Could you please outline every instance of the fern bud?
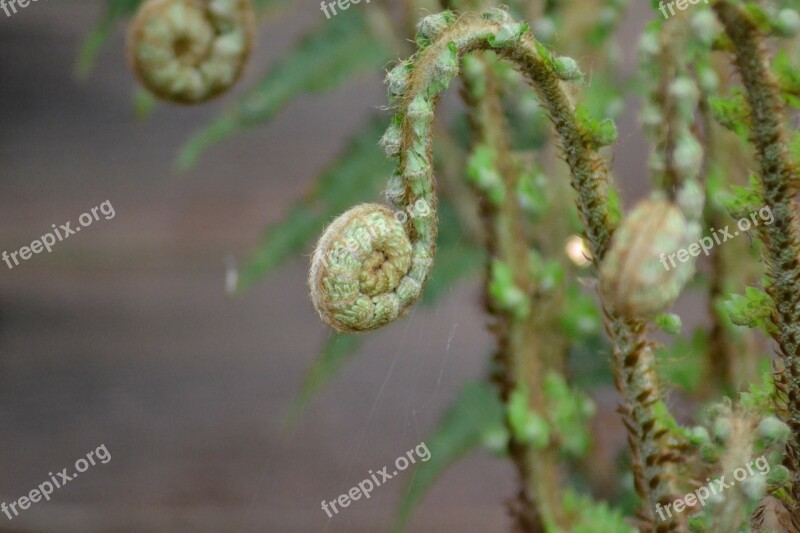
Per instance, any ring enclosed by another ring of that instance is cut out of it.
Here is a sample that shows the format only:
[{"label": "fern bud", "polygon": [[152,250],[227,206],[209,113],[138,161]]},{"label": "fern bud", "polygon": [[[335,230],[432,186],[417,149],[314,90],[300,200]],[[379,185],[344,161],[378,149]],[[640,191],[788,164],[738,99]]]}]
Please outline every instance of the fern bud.
[{"label": "fern bud", "polygon": [[733,434],[733,425],[730,419],[724,416],[719,416],[714,422],[712,429],[715,439],[723,443],[729,441]]},{"label": "fern bud", "polygon": [[557,57],[554,62],[555,73],[560,79],[569,81],[570,80],[575,80],[582,79],[583,75],[577,63],[573,58],[567,57]]},{"label": "fern bud", "polygon": [[513,19],[505,9],[497,8],[493,8],[488,10],[482,15],[485,19],[504,24],[513,22]]},{"label": "fern bud", "polygon": [[786,8],[781,10],[780,11],[775,22],[775,27],[779,35],[786,37],[790,37],[796,35],[800,29],[800,15],[793,9]]},{"label": "fern bud", "polygon": [[699,90],[693,80],[685,76],[679,76],[670,83],[669,89],[669,94],[675,102],[681,115],[688,121],[693,115],[699,99]]},{"label": "fern bud", "polygon": [[770,444],[778,442],[786,442],[786,441],[790,435],[790,430],[789,426],[775,416],[767,416],[761,420],[757,427],[758,435],[766,442]]},{"label": "fern bud", "polygon": [[437,92],[447,87],[454,77],[458,75],[459,69],[459,61],[457,53],[454,46],[448,46],[437,59],[435,67],[435,75],[434,79],[438,84],[438,86],[434,86]]},{"label": "fern bud", "polygon": [[659,314],[672,304],[694,273],[693,261],[681,262],[671,265],[667,261],[666,255],[685,248],[693,234],[691,225],[679,208],[666,200],[647,200],[639,204],[623,222],[614,235],[613,241],[600,268],[601,292],[609,305],[619,313],[633,317],[651,317]]},{"label": "fern bud", "polygon": [[719,87],[719,78],[716,73],[712,68],[704,66],[699,66],[697,69],[697,79],[699,87],[705,92],[710,93],[716,92]]},{"label": "fern bud", "polygon": [[441,13],[430,15],[424,18],[418,23],[417,28],[419,34],[428,39],[433,40],[437,39],[448,26],[454,21],[454,15],[449,10]]},{"label": "fern bud", "polygon": [[648,32],[644,33],[640,39],[638,45],[638,52],[641,63],[647,63],[653,60],[657,56],[660,51],[660,45],[658,35],[649,30]]},{"label": "fern bud", "polygon": [[527,25],[514,22],[507,23],[504,23],[494,35],[489,35],[489,41],[492,46],[497,47],[502,47],[507,46],[513,42],[518,40],[527,29]]},{"label": "fern bud", "polygon": [[432,121],[434,115],[432,105],[424,95],[418,95],[409,103],[407,110],[407,117],[414,123],[426,124]]},{"label": "fern bud", "polygon": [[707,46],[710,46],[717,34],[721,31],[721,27],[712,11],[707,9],[697,11],[691,19],[690,24],[693,34],[697,40]]},{"label": "fern bud", "polygon": [[408,86],[409,74],[409,66],[407,62],[402,62],[387,73],[385,80],[390,98],[398,98],[403,96]]},{"label": "fern bud", "polygon": [[682,177],[692,179],[698,176],[701,168],[703,157],[703,150],[701,145],[697,139],[687,131],[677,139],[676,146],[673,153],[673,162],[676,169]]},{"label": "fern bud", "polygon": [[378,143],[384,150],[388,157],[394,157],[400,154],[402,140],[402,131],[400,125],[394,122],[392,122]]},{"label": "fern bud", "polygon": [[397,174],[393,174],[388,180],[387,186],[384,193],[386,200],[396,207],[402,207],[405,197],[405,184],[401,175]]},{"label": "fern bud", "polygon": [[699,183],[693,179],[689,179],[684,182],[678,191],[676,197],[676,202],[686,217],[691,221],[695,221],[700,220],[705,202],[705,192]]}]

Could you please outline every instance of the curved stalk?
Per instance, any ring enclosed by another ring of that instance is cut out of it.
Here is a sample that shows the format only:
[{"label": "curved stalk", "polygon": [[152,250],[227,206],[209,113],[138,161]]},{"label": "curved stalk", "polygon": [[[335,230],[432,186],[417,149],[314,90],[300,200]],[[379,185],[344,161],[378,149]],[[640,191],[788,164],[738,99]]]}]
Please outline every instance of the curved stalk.
[{"label": "curved stalk", "polygon": [[[563,69],[569,62],[558,63],[527,31],[526,27],[511,20],[505,12],[497,10],[483,16],[465,15],[456,20],[448,13],[433,16],[422,35],[423,48],[415,57],[395,68],[388,76],[390,94],[395,96],[399,108],[395,123],[382,141],[388,153],[399,158],[398,172],[390,181],[387,195],[395,204],[411,213],[405,226],[412,267],[394,283],[359,288],[359,281],[364,277],[370,279],[376,268],[375,258],[383,253],[383,244],[377,238],[364,255],[369,259],[360,265],[350,257],[333,265],[324,263],[331,250],[328,245],[336,241],[337,221],[327,230],[314,254],[311,277],[312,297],[323,319],[335,327],[348,330],[377,328],[401,316],[417,298],[428,275],[435,249],[436,224],[431,145],[433,109],[441,94],[458,73],[458,62],[465,55],[482,50],[494,50],[501,58],[511,61],[532,84],[549,115],[562,144],[563,156],[571,171],[571,180],[595,266],[599,266],[608,248],[617,222],[605,199],[610,172],[596,148],[601,144],[591,128],[578,119],[572,99],[563,86],[561,77],[571,77]],[[644,337],[646,321],[620,316],[605,308],[606,325],[614,346],[613,361],[636,472],[636,485],[643,502],[642,515],[647,526],[660,531],[679,530],[681,517],[673,517],[655,527],[653,510],[658,503],[665,505],[676,498],[674,465],[680,458],[669,428],[659,420],[656,405],[661,400],[652,349]],[[414,214],[414,206],[421,200],[431,207],[433,217]]]},{"label": "curved stalk", "polygon": [[789,155],[786,130],[783,122],[784,110],[777,83],[769,67],[762,36],[755,22],[743,8],[727,0],[716,0],[713,7],[729,38],[734,51],[734,63],[741,77],[750,109],[751,140],[755,148],[765,202],[771,209],[774,216],[774,223],[764,228],[760,235],[765,242],[769,275],[772,282],[768,290],[775,307],[773,318],[776,328],[773,338],[778,343],[785,366],[789,414],[787,422],[792,431],[787,447],[787,464],[794,476],[792,490],[795,501],[800,501],[800,364],[800,292],[796,289],[800,283],[800,237],[797,233],[797,217],[793,209],[790,185],[798,170]]},{"label": "curved stalk", "polygon": [[[515,390],[526,391],[529,410],[549,423],[547,401],[544,392],[544,378],[552,367],[548,363],[554,353],[564,354],[566,350],[564,338],[547,323],[547,317],[558,315],[562,294],[538,295],[529,262],[528,244],[517,194],[517,186],[521,170],[511,154],[508,124],[502,111],[497,78],[486,56],[464,58],[463,78],[465,89],[462,94],[468,110],[475,143],[473,157],[483,149],[492,154],[492,162],[480,171],[498,175],[502,182],[495,185],[503,192],[482,200],[481,207],[487,237],[485,241],[489,256],[485,291],[489,312],[496,319],[490,328],[498,339],[497,366],[494,378],[500,389],[501,399],[507,406]],[[510,437],[508,450],[517,470],[520,486],[516,499],[510,506],[518,531],[532,531],[567,530],[561,502],[563,494],[558,452],[553,442],[539,447],[515,434],[507,419]],[[513,290],[524,295],[519,308],[505,306],[492,297],[493,269],[500,265],[510,271]]]}]

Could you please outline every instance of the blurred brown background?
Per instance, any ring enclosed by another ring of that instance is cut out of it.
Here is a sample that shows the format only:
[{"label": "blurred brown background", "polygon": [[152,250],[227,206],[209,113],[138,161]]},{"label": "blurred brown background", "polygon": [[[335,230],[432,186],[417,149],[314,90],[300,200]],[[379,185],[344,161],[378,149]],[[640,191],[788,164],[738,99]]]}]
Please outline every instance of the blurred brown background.
[{"label": "blurred brown background", "polygon": [[[301,97],[267,126],[236,137],[208,151],[198,168],[182,176],[172,171],[174,156],[191,132],[214,116],[231,96],[197,109],[160,106],[147,122],[137,122],[132,111],[133,80],[126,63],[121,26],[87,82],[77,83],[72,71],[79,43],[102,9],[99,0],[34,2],[9,18],[0,12],[0,252],[17,249],[106,200],[114,205],[116,218],[99,221],[10,271],[0,262],[0,500],[10,503],[103,443],[112,461],[94,467],[11,521],[0,514],[0,529],[7,531],[168,531],[387,532],[408,471],[328,520],[319,501],[332,499],[425,439],[462,383],[484,374],[492,344],[479,309],[479,280],[460,284],[433,309],[420,309],[388,329],[370,335],[359,356],[317,397],[294,430],[283,433],[283,418],[306,368],[329,333],[312,312],[305,283],[307,258],[298,257],[241,298],[230,300],[224,293],[225,257],[245,257],[269,222],[276,221],[376,108],[386,103],[379,71],[322,97]],[[481,453],[458,464],[441,479],[413,517],[411,532],[483,532],[508,530],[502,501],[513,492],[514,472],[505,462]],[[307,28],[325,22],[317,2],[307,2],[287,19],[263,27],[244,89]],[[644,194],[650,181],[643,168],[647,149],[635,126],[635,107],[630,105],[621,121],[615,164],[627,205]],[[633,68],[633,36],[651,14],[644,2],[636,2],[622,30],[625,74]]]}]

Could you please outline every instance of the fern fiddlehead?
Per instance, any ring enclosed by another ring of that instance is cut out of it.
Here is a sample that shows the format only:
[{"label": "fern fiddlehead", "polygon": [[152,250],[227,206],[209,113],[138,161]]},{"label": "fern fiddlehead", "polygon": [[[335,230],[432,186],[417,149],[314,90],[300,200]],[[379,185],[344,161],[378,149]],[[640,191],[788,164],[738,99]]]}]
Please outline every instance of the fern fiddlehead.
[{"label": "fern fiddlehead", "polygon": [[[353,220],[361,218],[367,208],[359,205],[357,215],[347,211],[326,230],[313,255],[310,281],[312,300],[323,321],[342,331],[361,331],[377,328],[401,316],[419,297],[434,259],[436,231],[436,201],[431,161],[431,126],[435,102],[458,73],[459,59],[473,51],[492,50],[515,65],[535,89],[554,126],[560,140],[593,259],[599,268],[618,222],[605,197],[610,181],[607,165],[596,149],[610,142],[602,131],[583,123],[561,81],[576,78],[575,61],[554,57],[527,32],[527,26],[512,21],[505,11],[493,10],[480,16],[466,14],[457,19],[450,12],[433,16],[444,18],[446,25],[429,24],[435,31],[417,38],[422,49],[408,61],[401,63],[387,75],[390,96],[397,102],[398,114],[381,142],[389,155],[399,158],[398,171],[390,178],[386,196],[397,206],[406,209],[423,199],[431,209],[430,216],[411,216],[404,226],[411,255],[409,270],[396,278],[397,284],[384,284],[380,293],[363,282],[379,267],[373,258],[389,255],[379,246],[363,256],[373,260],[360,263],[352,258],[334,264],[329,258],[343,255],[334,249],[346,236],[339,232]],[[659,420],[655,411],[660,395],[653,351],[644,337],[646,322],[632,317],[625,317],[606,309],[607,327],[614,342],[614,363],[637,474],[637,487],[644,502],[644,520],[653,526],[652,508],[658,503],[670,502],[675,498],[674,473],[669,465],[680,460],[679,452],[671,447],[670,431]],[[678,518],[659,526],[657,530],[675,530]],[[385,210],[383,206],[371,205],[369,210]]]},{"label": "fern fiddlehead", "polygon": [[[398,278],[396,286],[386,286],[387,291],[380,294],[360,288],[356,294],[353,280],[369,276],[351,269],[355,263],[348,256],[345,267],[330,260],[339,255],[331,247],[342,240],[334,233],[347,226],[337,219],[324,233],[313,255],[310,282],[313,302],[323,321],[342,331],[357,331],[377,328],[398,318],[417,300],[427,279],[434,256],[437,224],[431,146],[433,109],[440,95],[458,73],[460,57],[477,50],[493,50],[519,67],[534,85],[551,114],[564,144],[567,157],[583,203],[595,205],[604,185],[605,166],[599,156],[586,148],[588,143],[576,122],[571,101],[562,88],[553,67],[537,53],[536,42],[526,33],[527,27],[511,20],[505,12],[497,10],[483,16],[465,15],[458,19],[449,13],[439,15],[447,24],[429,24],[437,33],[428,35],[421,51],[410,60],[395,67],[387,77],[390,95],[397,103],[398,111],[392,124],[381,142],[389,155],[399,158],[398,169],[388,182],[387,197],[393,204],[410,212],[405,228],[411,253],[408,271]],[[610,224],[605,213],[585,209],[590,240],[594,245],[593,253],[601,257],[608,237]],[[412,207],[421,200],[430,208],[423,214]],[[372,207],[375,211],[386,209],[376,204]],[[354,218],[349,211],[341,218]]]},{"label": "fern fiddlehead", "polygon": [[142,6],[131,24],[128,37],[128,54],[135,73],[145,87],[158,97],[171,102],[189,104],[204,102],[227,91],[241,76],[247,61],[255,34],[254,13],[250,0],[150,0]]}]

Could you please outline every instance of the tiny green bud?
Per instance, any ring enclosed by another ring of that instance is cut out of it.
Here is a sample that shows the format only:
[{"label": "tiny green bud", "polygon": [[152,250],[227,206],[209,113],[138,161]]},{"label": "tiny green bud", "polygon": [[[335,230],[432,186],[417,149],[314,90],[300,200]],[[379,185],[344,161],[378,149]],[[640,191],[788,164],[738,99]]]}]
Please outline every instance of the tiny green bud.
[{"label": "tiny green bud", "polygon": [[733,426],[731,421],[727,417],[719,416],[714,422],[712,430],[713,430],[714,438],[721,442],[727,442],[731,437],[733,433]]},{"label": "tiny green bud", "polygon": [[708,9],[703,9],[697,11],[691,19],[690,24],[694,35],[697,40],[706,46],[709,46],[720,31],[721,27],[712,11]]},{"label": "tiny green bud", "polygon": [[682,115],[687,118],[692,116],[697,105],[699,97],[699,91],[693,80],[685,76],[680,76],[672,81],[669,86],[669,95],[674,99],[679,110]]},{"label": "tiny green bud", "polygon": [[402,142],[402,131],[400,125],[392,123],[388,128],[378,143],[384,150],[388,157],[393,157],[399,155]]},{"label": "tiny green bud", "polygon": [[644,33],[640,39],[638,45],[638,51],[641,63],[649,63],[660,51],[660,45],[658,35],[651,31]]},{"label": "tiny green bud", "polygon": [[514,283],[512,272],[508,265],[500,261],[494,260],[491,266],[491,280],[489,286],[489,293],[495,306],[499,309],[511,312],[512,315],[520,319],[525,318],[529,312],[529,303],[527,295],[518,287]]},{"label": "tiny green bud", "polygon": [[408,106],[407,113],[408,118],[413,122],[426,124],[432,121],[434,115],[432,105],[424,96],[420,94],[415,97]]},{"label": "tiny green bud", "polygon": [[615,122],[609,118],[605,118],[597,124],[597,127],[592,132],[593,140],[597,147],[609,146],[615,143],[618,138],[618,131]]},{"label": "tiny green bud", "polygon": [[791,472],[787,468],[782,465],[776,465],[770,469],[770,471],[766,474],[767,478],[767,482],[771,485],[781,485],[788,481],[791,477]]},{"label": "tiny green bud", "polygon": [[582,79],[583,75],[577,63],[573,58],[563,56],[555,59],[554,64],[555,73],[561,80],[573,80]]},{"label": "tiny green bud", "polygon": [[770,444],[778,442],[786,442],[790,435],[790,430],[789,426],[775,416],[771,415],[764,418],[759,422],[757,430],[759,435],[766,443]]},{"label": "tiny green bud", "polygon": [[706,428],[702,426],[697,426],[688,430],[688,434],[687,437],[692,444],[696,445],[700,445],[705,444],[710,442],[710,436]]},{"label": "tiny green bud", "polygon": [[387,73],[385,80],[390,98],[397,98],[403,96],[407,88],[409,79],[409,64],[406,62],[402,62]]},{"label": "tiny green bud", "polygon": [[421,19],[417,26],[418,32],[423,36],[431,40],[437,39],[446,28],[453,22],[454,18],[452,12],[446,11],[441,13],[430,15]]},{"label": "tiny green bud", "polygon": [[682,177],[690,179],[696,178],[700,173],[703,157],[703,150],[702,146],[699,142],[692,134],[686,132],[678,138],[673,154],[673,162],[676,169]]},{"label": "tiny green bud", "polygon": [[505,9],[497,8],[492,8],[483,13],[483,18],[503,24],[513,22],[513,19]]},{"label": "tiny green bud", "polygon": [[489,37],[491,45],[495,47],[502,47],[507,45],[514,41],[519,39],[524,32],[525,26],[522,24],[514,22],[509,22],[502,25],[495,35]]},{"label": "tiny green bud", "polygon": [[384,193],[386,200],[396,207],[402,206],[405,198],[405,184],[401,175],[393,174],[387,181],[387,186]]},{"label": "tiny green bud", "polygon": [[668,334],[677,335],[680,333],[682,325],[681,319],[678,315],[670,313],[665,313],[657,316],[654,321],[657,327]]},{"label": "tiny green bud", "polygon": [[698,220],[701,218],[705,200],[705,193],[703,189],[697,181],[693,179],[688,179],[682,185],[677,193],[676,200],[678,205],[685,215],[690,220]]},{"label": "tiny green bud", "polygon": [[712,68],[704,67],[698,69],[697,76],[697,80],[700,87],[703,91],[710,93],[716,92],[719,86],[719,78],[716,73]]},{"label": "tiny green bud", "polygon": [[779,11],[775,24],[776,31],[782,36],[789,37],[796,35],[800,29],[800,15],[794,9],[786,8]]},{"label": "tiny green bud", "polygon": [[764,495],[766,487],[766,480],[764,475],[755,475],[745,479],[741,482],[742,492],[753,502],[759,501]]},{"label": "tiny green bud", "polygon": [[436,81],[445,86],[450,83],[453,78],[458,75],[459,69],[459,63],[457,54],[454,46],[445,48],[435,63],[435,71]]},{"label": "tiny green bud", "polygon": [[550,437],[550,429],[545,419],[536,413],[529,412],[521,437],[524,442],[530,442],[536,447],[542,449],[548,445]]}]

